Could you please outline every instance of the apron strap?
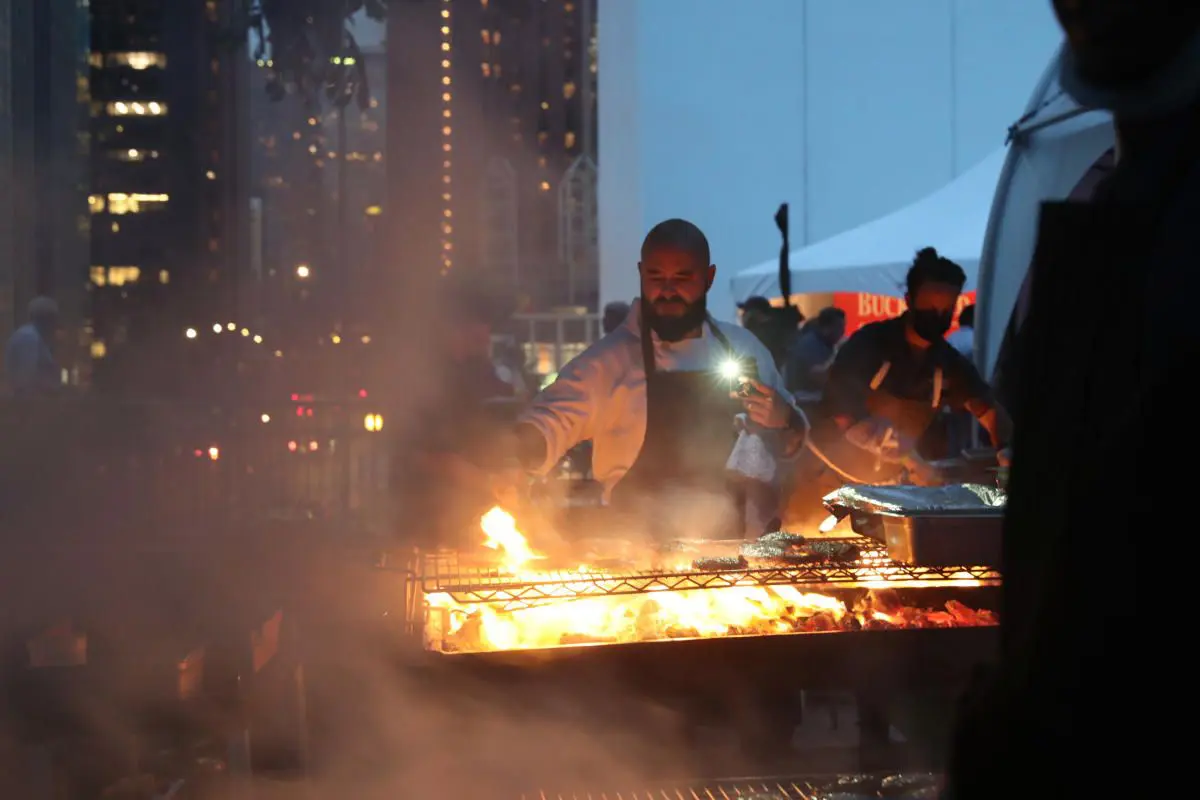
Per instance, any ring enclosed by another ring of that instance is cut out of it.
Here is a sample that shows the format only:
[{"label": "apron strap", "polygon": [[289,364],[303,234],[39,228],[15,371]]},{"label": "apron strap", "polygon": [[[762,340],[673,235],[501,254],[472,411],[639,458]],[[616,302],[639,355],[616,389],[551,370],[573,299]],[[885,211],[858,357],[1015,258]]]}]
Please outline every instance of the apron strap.
[{"label": "apron strap", "polygon": [[932,408],[936,409],[940,409],[943,390],[943,383],[944,377],[942,367],[935,368],[933,383]]},{"label": "apron strap", "polygon": [[877,391],[890,371],[891,365],[891,361],[884,361],[882,365],[871,380],[869,386],[872,391]]}]

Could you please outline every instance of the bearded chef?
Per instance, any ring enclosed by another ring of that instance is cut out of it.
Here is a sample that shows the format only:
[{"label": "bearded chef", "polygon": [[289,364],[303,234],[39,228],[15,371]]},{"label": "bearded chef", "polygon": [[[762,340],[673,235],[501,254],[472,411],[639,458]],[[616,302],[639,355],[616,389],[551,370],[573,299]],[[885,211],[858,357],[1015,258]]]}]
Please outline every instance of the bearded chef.
[{"label": "bearded chef", "polygon": [[759,536],[765,523],[777,514],[777,461],[795,452],[803,442],[806,423],[794,407],[769,352],[751,332],[732,324],[715,320],[707,313],[706,297],[716,274],[706,236],[697,226],[679,218],[656,224],[643,241],[639,266],[642,296],[634,301],[624,323],[572,360],[534,401],[515,426],[515,448],[520,467],[526,474],[545,475],[577,442],[593,441],[593,472],[608,506],[654,522],[656,538],[702,538],[730,532]]}]

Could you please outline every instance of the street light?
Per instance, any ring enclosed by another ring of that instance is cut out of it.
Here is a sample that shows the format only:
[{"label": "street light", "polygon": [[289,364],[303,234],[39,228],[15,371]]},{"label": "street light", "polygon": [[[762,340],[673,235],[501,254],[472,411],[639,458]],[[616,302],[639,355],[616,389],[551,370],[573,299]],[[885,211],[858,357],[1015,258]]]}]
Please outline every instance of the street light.
[{"label": "street light", "polygon": [[196,329],[190,327],[185,330],[185,337],[188,339],[193,339],[197,338],[198,333]]},{"label": "street light", "polygon": [[217,334],[221,333],[223,329],[219,323],[215,323],[212,327],[213,333]]},{"label": "street light", "polygon": [[310,277],[311,271],[309,266],[305,264],[301,264],[296,267],[295,273],[298,279],[304,280]]}]

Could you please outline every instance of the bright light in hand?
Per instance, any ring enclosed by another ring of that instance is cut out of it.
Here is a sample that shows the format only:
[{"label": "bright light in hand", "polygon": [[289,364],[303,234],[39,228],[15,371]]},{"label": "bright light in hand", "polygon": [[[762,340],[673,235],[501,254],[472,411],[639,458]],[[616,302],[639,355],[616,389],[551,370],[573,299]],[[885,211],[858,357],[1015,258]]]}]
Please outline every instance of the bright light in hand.
[{"label": "bright light in hand", "polygon": [[741,366],[739,362],[733,359],[729,359],[720,364],[719,371],[722,377],[730,380],[734,380],[740,378],[742,373]]}]

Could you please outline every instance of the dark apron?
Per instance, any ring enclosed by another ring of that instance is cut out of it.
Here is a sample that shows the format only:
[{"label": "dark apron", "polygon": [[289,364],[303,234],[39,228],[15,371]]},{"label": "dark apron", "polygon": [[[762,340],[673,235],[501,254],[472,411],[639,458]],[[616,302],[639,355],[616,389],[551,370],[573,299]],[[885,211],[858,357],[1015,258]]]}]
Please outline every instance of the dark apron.
[{"label": "dark apron", "polygon": [[[818,526],[828,515],[821,501],[829,493],[848,483],[895,484],[904,478],[904,469],[900,464],[887,461],[849,441],[846,434],[831,420],[816,420],[811,435],[813,444],[846,475],[833,469],[807,447],[796,460],[784,517],[785,528],[798,530]],[[891,361],[884,361],[871,380],[868,389],[866,405],[872,417],[888,421],[892,426],[885,436],[903,437],[914,444],[927,431],[939,412],[942,401],[944,375],[940,367],[935,369],[933,388],[929,400],[912,400],[899,397],[883,388],[884,382],[891,369]]]},{"label": "dark apron", "polygon": [[[701,504],[714,525],[723,528],[728,515],[731,533],[739,538],[744,504],[738,482],[731,479],[725,467],[737,438],[733,418],[744,410],[739,400],[730,397],[730,385],[710,371],[659,371],[656,366],[652,338],[648,327],[643,322],[642,351],[646,380],[646,432],[638,457],[613,489],[610,505],[618,513],[635,515],[650,526],[649,532],[658,539],[703,538],[713,530],[699,530],[690,512],[697,508],[671,508],[672,501],[685,503],[689,497]],[[736,357],[734,349],[711,319],[707,324],[727,356]]]}]

